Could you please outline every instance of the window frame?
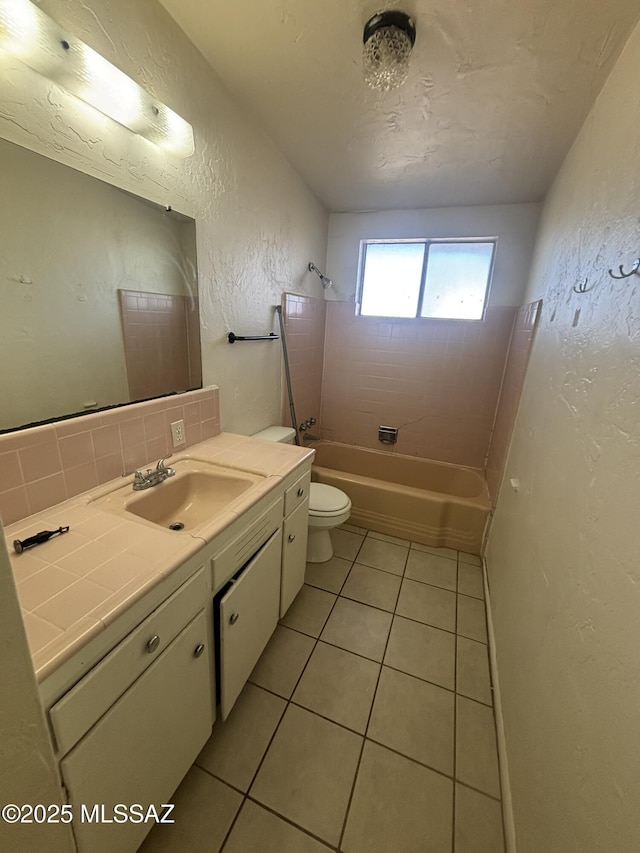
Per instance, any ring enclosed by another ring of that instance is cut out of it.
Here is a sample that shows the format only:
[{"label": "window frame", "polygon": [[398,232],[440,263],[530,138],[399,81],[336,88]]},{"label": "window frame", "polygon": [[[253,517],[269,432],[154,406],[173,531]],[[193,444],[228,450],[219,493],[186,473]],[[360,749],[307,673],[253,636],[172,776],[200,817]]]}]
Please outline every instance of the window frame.
[{"label": "window frame", "polygon": [[[356,296],[356,315],[374,320],[413,321],[433,321],[477,323],[485,321],[493,279],[498,241],[498,236],[491,237],[437,238],[361,238],[358,268],[358,276]],[[421,316],[424,298],[430,247],[435,244],[457,244],[483,243],[492,245],[492,251],[483,303],[481,316],[477,318],[443,317]],[[367,249],[369,245],[387,245],[394,244],[419,244],[425,247],[419,286],[416,315],[412,317],[403,317],[390,314],[386,315],[361,314],[363,298],[364,283]]]}]

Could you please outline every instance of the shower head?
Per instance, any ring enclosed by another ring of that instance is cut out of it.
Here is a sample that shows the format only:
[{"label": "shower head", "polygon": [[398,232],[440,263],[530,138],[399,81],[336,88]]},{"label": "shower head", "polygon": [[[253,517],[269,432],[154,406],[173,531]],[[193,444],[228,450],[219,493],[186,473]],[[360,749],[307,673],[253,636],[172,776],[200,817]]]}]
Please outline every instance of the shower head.
[{"label": "shower head", "polygon": [[326,276],[311,262],[309,262],[308,267],[309,271],[315,272],[318,276],[320,278],[323,289],[327,289],[328,287],[332,286],[333,282]]}]

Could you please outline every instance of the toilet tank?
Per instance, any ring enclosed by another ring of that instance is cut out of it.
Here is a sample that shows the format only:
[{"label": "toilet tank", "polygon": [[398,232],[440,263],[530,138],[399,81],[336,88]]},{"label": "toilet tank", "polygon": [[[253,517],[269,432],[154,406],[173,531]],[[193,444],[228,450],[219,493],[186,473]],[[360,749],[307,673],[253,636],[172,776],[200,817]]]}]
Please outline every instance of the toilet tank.
[{"label": "toilet tank", "polygon": [[291,428],[280,426],[271,426],[261,431],[256,433],[252,437],[274,442],[286,443],[291,444],[295,444],[295,431]]}]

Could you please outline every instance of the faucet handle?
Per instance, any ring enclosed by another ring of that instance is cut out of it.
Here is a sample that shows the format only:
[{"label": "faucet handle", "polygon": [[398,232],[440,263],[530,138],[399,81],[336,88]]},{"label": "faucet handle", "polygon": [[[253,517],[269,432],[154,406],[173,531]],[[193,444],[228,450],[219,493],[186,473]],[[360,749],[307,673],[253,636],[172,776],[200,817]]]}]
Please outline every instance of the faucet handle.
[{"label": "faucet handle", "polygon": [[133,483],[136,484],[142,484],[146,482],[146,480],[145,476],[140,470],[136,470],[134,474],[134,479]]},{"label": "faucet handle", "polygon": [[172,456],[172,453],[168,453],[163,457],[159,460],[156,466],[156,470],[161,471],[166,470],[165,461],[167,459]]}]

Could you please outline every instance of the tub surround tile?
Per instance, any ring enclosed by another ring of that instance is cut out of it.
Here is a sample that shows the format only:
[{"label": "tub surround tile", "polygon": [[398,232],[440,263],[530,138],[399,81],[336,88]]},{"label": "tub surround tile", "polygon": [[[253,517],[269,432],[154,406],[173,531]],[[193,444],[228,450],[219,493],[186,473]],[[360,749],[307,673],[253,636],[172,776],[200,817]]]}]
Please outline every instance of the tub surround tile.
[{"label": "tub surround tile", "polygon": [[371,709],[380,671],[380,665],[362,657],[319,641],[313,652],[292,698],[293,702],[359,733],[364,734]]},{"label": "tub surround tile", "polygon": [[251,682],[285,698],[290,698],[313,650],[315,642],[310,636],[288,628],[282,625],[278,625],[249,678]]},{"label": "tub surround tile", "polygon": [[11,525],[30,514],[31,510],[25,487],[21,486],[0,493],[0,517],[5,527]]}]

